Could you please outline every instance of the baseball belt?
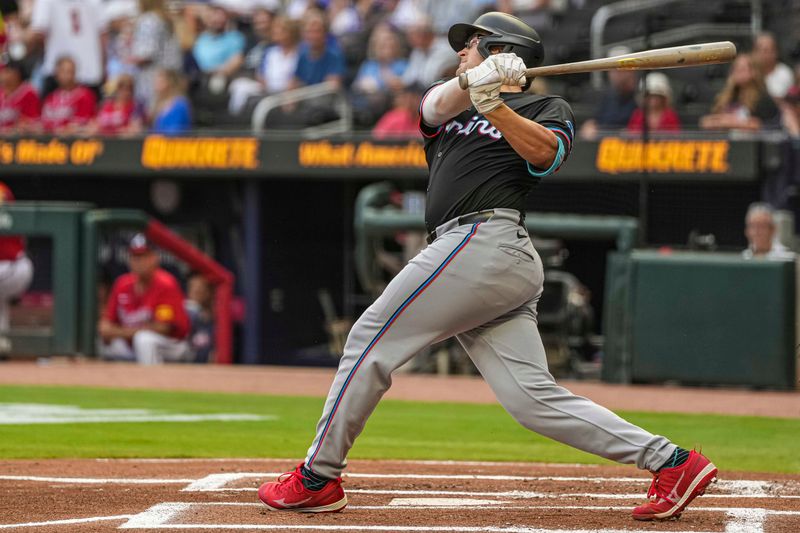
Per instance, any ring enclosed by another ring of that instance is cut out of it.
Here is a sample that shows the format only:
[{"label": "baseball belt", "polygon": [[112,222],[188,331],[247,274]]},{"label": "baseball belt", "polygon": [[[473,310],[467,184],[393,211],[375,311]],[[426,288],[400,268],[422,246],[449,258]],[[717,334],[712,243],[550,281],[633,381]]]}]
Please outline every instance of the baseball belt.
[{"label": "baseball belt", "polygon": [[[465,225],[488,221],[495,213],[493,209],[468,214],[458,217],[458,221],[457,225]],[[427,235],[426,239],[428,244],[430,244],[438,237],[436,229]],[[525,227],[524,218],[524,213],[520,218],[518,223],[521,227]]]}]

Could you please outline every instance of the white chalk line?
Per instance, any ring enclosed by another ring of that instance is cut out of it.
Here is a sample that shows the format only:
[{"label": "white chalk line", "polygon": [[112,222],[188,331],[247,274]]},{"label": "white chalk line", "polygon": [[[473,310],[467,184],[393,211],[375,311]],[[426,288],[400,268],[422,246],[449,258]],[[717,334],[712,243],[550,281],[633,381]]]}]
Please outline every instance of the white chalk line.
[{"label": "white chalk line", "polygon": [[91,517],[50,521],[34,522],[11,524],[0,524],[0,529],[7,529],[29,527],[43,527],[61,525],[69,525],[105,521],[128,520],[134,517],[136,515],[117,515],[113,516]]},{"label": "white chalk line", "polygon": [[[257,491],[256,487],[229,487],[230,483],[250,479],[267,479],[277,477],[279,473],[229,473],[227,474],[212,474],[200,479],[178,478],[78,478],[47,476],[34,476],[0,475],[0,480],[76,484],[126,484],[137,485],[186,484],[181,492],[248,492]],[[491,492],[469,491],[415,491],[364,489],[351,489],[347,492],[370,494],[444,494],[466,496],[484,496],[495,495],[503,497],[526,498],[583,497],[593,497],[611,499],[632,499],[642,497],[638,492],[625,494],[584,492],[568,493],[548,493],[529,491]],[[753,480],[720,480],[715,487],[715,492],[706,496],[721,499],[746,498],[753,499],[771,499],[775,498],[800,499],[800,495],[789,495],[777,493],[775,489],[787,487],[784,483]],[[349,477],[371,479],[459,479],[496,480],[499,476],[449,476],[414,474],[349,474]],[[557,481],[565,482],[588,481],[592,482],[641,483],[643,479],[626,477],[612,478],[585,478],[566,476],[540,476],[524,478],[530,481]],[[733,491],[729,493],[720,493],[716,490]]]},{"label": "white chalk line", "polygon": [[[261,525],[239,524],[235,525],[217,524],[162,524],[157,526],[145,527],[137,527],[137,529],[176,529],[195,530],[199,529],[208,530],[257,530],[261,531],[270,530],[286,531],[287,529],[309,531],[365,531],[388,532],[419,532],[423,533],[436,532],[490,533],[652,533],[652,530],[610,529],[551,529],[519,527],[488,526],[484,527],[466,526],[401,526],[397,525],[385,526],[349,525],[291,525],[287,524],[271,525]],[[718,532],[685,531],[674,531],[670,533],[720,533]]]},{"label": "white chalk line", "polygon": [[[398,464],[433,466],[482,466],[501,467],[505,466],[531,468],[545,467],[599,469],[602,465],[597,464],[563,463],[519,462],[491,461],[466,461],[444,460],[407,460],[393,459],[389,460],[359,459],[358,463],[363,465],[376,462]],[[222,462],[228,463],[235,462],[276,462],[295,465],[302,462],[303,458],[263,458],[251,457],[243,458],[232,457],[228,458],[144,458],[140,459],[132,458],[98,458],[93,460],[100,462],[136,462],[160,464],[185,463]]]},{"label": "white chalk line", "polygon": [[0,480],[11,481],[24,481],[53,483],[74,484],[184,484],[196,481],[192,479],[179,479],[175,478],[169,479],[137,478],[80,478],[62,477],[32,476],[0,475]]},{"label": "white chalk line", "polygon": [[[617,482],[627,483],[632,482],[639,483],[651,481],[649,477],[592,477],[570,476],[530,476],[508,475],[473,474],[386,474],[363,473],[346,473],[341,476],[345,479],[349,478],[358,479],[386,479],[453,480],[517,481],[548,481],[581,482],[585,481],[598,483]],[[196,481],[192,490],[197,490],[206,487],[214,487],[233,479],[264,478],[275,478],[286,472],[254,472],[250,473],[240,472],[242,473],[212,474]]]},{"label": "white chalk line", "polygon": [[[345,473],[342,478],[365,479],[382,479],[457,480],[514,481],[529,481],[579,482],[600,483],[638,483],[649,482],[648,478],[641,477],[551,476],[520,476],[469,474],[448,475],[442,474],[384,474],[362,473]],[[193,482],[183,490],[187,492],[204,491],[223,488],[235,481],[250,479],[267,479],[276,478],[285,472],[252,473],[241,472],[239,473],[211,474]],[[795,485],[800,488],[800,483],[791,482],[787,483],[762,480],[720,480],[715,485],[718,490],[736,492],[735,496],[747,496],[770,495],[769,491],[779,488],[784,488],[790,485]]]},{"label": "white chalk line", "polygon": [[[281,529],[359,531],[448,531],[514,533],[615,533],[624,531],[628,533],[644,533],[630,530],[600,529],[572,529],[568,530],[560,529],[534,528],[519,526],[411,526],[389,525],[302,525],[276,524],[169,524],[168,522],[180,514],[192,508],[229,506],[252,507],[262,507],[257,503],[221,502],[195,503],[176,502],[167,502],[153,506],[144,512],[134,516],[118,528],[123,529],[177,529],[250,530],[254,529],[271,530]],[[723,512],[731,519],[726,525],[725,533],[763,533],[763,524],[768,515],[800,515],[800,511],[774,511],[762,509],[742,508],[720,508],[696,507],[692,511]],[[562,510],[629,511],[629,507],[589,506],[502,506],[497,509],[541,510],[545,509]],[[348,506],[352,510],[390,510],[458,508],[444,505],[423,506],[394,505],[390,504],[381,506]],[[683,533],[700,533],[698,532],[679,532]]]},{"label": "white chalk line", "polygon": [[764,527],[764,523],[767,517],[767,512],[763,509],[731,509],[726,513],[730,519],[726,525],[725,533],[763,533]]},{"label": "white chalk line", "polygon": [[[465,506],[456,504],[452,505],[405,504],[402,500],[416,500],[414,499],[395,498],[387,505],[347,505],[346,510],[399,510],[412,508],[417,509],[462,508]],[[520,510],[534,510],[538,509],[551,510],[565,509],[570,510],[588,510],[629,511],[631,506],[587,505],[582,506],[560,505],[509,505],[502,501],[503,505],[497,509]],[[763,512],[768,515],[783,516],[800,516],[800,511],[763,509],[759,508],[724,507],[706,507],[690,506],[690,511],[738,513],[745,515],[752,511]],[[264,508],[264,504],[259,502],[173,502],[189,505],[193,507],[247,507]]]},{"label": "white chalk line", "polygon": [[277,415],[262,415],[235,413],[219,413],[199,414],[169,413],[147,409],[96,409],[70,405],[17,403],[0,403],[0,425],[63,424],[86,423],[131,423],[154,422],[249,421],[256,421],[277,420]]},{"label": "white chalk line", "polygon": [[140,513],[131,517],[128,521],[121,525],[118,529],[151,528],[155,525],[161,527],[172,527],[165,524],[180,514],[198,504],[177,502],[164,502],[155,505]]},{"label": "white chalk line", "polygon": [[[345,491],[349,494],[394,495],[433,495],[466,496],[472,497],[483,496],[510,497],[516,499],[557,499],[567,497],[577,497],[624,500],[640,500],[644,498],[644,493],[630,493],[626,494],[612,493],[594,493],[590,492],[574,493],[551,492],[547,493],[527,491],[505,491],[501,492],[485,491],[468,491],[438,490],[434,489],[426,490],[382,489],[353,489],[349,488]],[[800,495],[751,495],[706,493],[704,498],[719,499],[800,499]],[[181,491],[184,492],[255,492],[259,489],[253,487],[235,487],[237,488],[208,489],[201,491]]]}]

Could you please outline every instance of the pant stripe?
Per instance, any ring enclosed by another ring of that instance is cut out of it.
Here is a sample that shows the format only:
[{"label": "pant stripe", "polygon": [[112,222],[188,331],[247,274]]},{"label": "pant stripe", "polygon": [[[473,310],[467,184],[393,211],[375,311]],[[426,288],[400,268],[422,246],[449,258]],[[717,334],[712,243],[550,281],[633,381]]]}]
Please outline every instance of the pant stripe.
[{"label": "pant stripe", "polygon": [[311,467],[320,449],[325,438],[345,392],[352,380],[359,367],[371,350],[396,320],[410,305],[418,296],[424,292],[455,257],[460,251],[464,249],[476,232],[478,227],[482,223],[477,223],[472,226],[470,231],[456,248],[447,257],[443,262],[398,308],[392,315],[372,340],[361,355],[346,379],[341,390],[338,395],[324,428],[321,436],[316,448],[307,463],[307,467]]}]

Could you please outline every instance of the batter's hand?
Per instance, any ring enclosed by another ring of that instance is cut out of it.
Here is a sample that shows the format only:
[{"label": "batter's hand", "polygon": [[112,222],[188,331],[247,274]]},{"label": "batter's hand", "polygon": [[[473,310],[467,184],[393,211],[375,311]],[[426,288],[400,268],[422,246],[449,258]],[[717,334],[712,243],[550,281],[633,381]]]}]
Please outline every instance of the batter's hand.
[{"label": "batter's hand", "polygon": [[490,57],[476,67],[470,69],[465,72],[469,88],[476,88],[497,83],[501,81],[500,73],[496,65]]},{"label": "batter's hand", "polygon": [[512,53],[499,53],[501,54],[490,55],[486,61],[491,61],[494,65],[500,77],[500,81],[502,85],[524,86],[526,82],[525,72],[526,66],[521,58]]},{"label": "batter's hand", "polygon": [[493,111],[498,107],[504,103],[500,96],[500,91],[501,83],[497,80],[496,82],[475,87],[470,86],[469,91],[470,99],[478,112],[484,115]]}]

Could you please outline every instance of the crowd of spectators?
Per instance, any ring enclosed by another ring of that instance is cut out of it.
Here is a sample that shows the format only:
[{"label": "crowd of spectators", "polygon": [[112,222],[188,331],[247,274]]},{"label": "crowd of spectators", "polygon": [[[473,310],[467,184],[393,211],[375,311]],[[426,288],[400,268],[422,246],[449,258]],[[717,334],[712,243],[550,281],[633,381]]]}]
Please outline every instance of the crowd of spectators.
[{"label": "crowd of spectators", "polygon": [[[346,91],[357,129],[374,129],[382,137],[412,133],[409,125],[416,117],[410,99],[437,79],[453,75],[459,60],[444,36],[454,22],[471,21],[481,12],[492,9],[515,13],[534,26],[550,24],[550,6],[565,3],[546,0],[80,0],[2,0],[18,4],[18,13],[6,16],[7,63],[0,76],[0,133],[28,133],[134,135],[144,132],[179,133],[193,127],[248,126],[255,104],[265,96],[327,81]],[[652,72],[643,81],[636,73],[625,71],[609,72],[606,93],[597,97],[597,113],[581,125],[582,136],[592,138],[605,129],[628,129],[631,133],[673,131],[683,128],[714,130],[781,128],[800,138],[798,70],[782,62],[775,37],[765,32],[730,67],[727,81],[697,124],[681,122],[668,73]],[[332,114],[312,105],[284,105],[268,118],[268,128],[297,128],[328,120]],[[615,48],[610,55],[631,51]]]}]

